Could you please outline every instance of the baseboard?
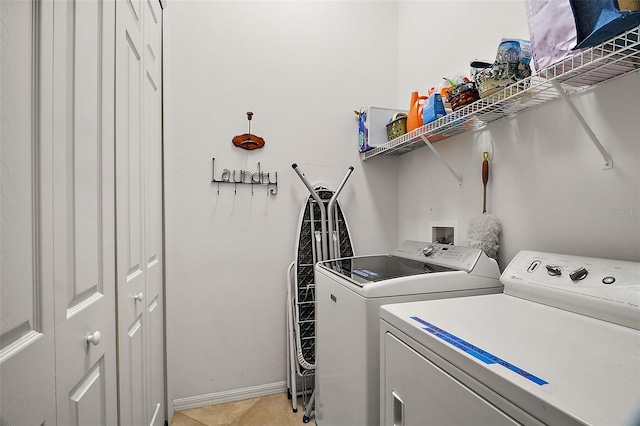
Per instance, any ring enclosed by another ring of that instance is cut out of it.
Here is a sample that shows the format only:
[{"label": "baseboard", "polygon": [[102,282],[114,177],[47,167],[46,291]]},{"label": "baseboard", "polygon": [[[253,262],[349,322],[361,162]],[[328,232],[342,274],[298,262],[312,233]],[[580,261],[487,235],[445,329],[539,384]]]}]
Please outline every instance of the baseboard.
[{"label": "baseboard", "polygon": [[208,394],[176,399],[173,400],[173,405],[174,411],[182,410],[220,403],[246,399],[283,392],[287,392],[287,385],[286,381],[282,381],[273,383],[239,389]]}]

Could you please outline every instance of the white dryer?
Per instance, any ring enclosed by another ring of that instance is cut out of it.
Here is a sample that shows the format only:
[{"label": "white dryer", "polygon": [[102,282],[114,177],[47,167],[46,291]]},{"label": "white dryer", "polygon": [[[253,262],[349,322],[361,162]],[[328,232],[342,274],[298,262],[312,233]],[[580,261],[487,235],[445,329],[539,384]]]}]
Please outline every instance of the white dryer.
[{"label": "white dryer", "polygon": [[380,366],[379,361],[379,307],[384,304],[443,298],[450,298],[502,292],[502,286],[499,281],[500,272],[496,262],[478,249],[405,240],[392,254],[353,257],[317,263],[315,270],[316,300],[316,342],[317,346],[315,420],[318,425],[327,426],[379,425],[380,402],[379,395]]},{"label": "white dryer", "polygon": [[381,306],[381,424],[386,425],[540,425],[640,425],[640,263],[580,257],[522,250],[512,261],[500,277],[505,293],[457,299],[405,303]]}]

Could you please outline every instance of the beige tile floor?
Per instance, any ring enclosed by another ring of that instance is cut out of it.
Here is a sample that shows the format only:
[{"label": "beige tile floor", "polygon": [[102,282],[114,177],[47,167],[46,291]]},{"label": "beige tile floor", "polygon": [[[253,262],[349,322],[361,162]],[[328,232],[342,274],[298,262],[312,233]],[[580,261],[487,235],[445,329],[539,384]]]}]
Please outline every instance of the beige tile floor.
[{"label": "beige tile floor", "polygon": [[[304,413],[302,406],[302,398],[298,398],[298,412],[293,414],[291,402],[287,397],[287,393],[280,393],[260,397],[226,403],[216,404],[198,408],[183,410],[175,413],[171,421],[170,426],[253,426],[305,426],[302,420]],[[309,425],[315,425],[313,413],[311,413]]]}]

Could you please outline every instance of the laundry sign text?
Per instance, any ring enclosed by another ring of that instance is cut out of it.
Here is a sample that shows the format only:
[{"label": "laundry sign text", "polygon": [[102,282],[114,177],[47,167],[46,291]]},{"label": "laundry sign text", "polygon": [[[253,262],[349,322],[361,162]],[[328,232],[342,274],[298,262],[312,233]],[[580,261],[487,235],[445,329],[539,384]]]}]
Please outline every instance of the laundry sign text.
[{"label": "laundry sign text", "polygon": [[223,168],[219,175],[216,175],[215,158],[212,158],[212,178],[211,182],[218,184],[218,195],[219,193],[219,185],[222,183],[230,183],[235,185],[242,184],[248,184],[252,185],[252,192],[254,185],[263,185],[267,187],[268,194],[273,195],[277,195],[277,188],[278,184],[277,179],[277,172],[268,172],[262,171],[260,162],[257,163],[257,170],[253,171],[249,170],[239,169]]}]

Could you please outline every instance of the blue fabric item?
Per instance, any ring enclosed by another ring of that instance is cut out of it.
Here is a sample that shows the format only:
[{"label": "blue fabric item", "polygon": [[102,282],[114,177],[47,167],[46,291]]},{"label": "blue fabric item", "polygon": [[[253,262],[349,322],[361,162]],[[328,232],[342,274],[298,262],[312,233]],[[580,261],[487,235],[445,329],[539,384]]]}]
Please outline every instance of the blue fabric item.
[{"label": "blue fabric item", "polygon": [[617,5],[617,0],[570,0],[571,7],[573,12],[576,25],[577,35],[577,44],[573,50],[595,46],[628,30],[640,25],[640,11],[619,11]]}]

